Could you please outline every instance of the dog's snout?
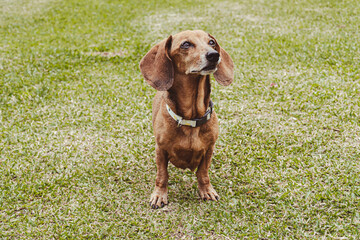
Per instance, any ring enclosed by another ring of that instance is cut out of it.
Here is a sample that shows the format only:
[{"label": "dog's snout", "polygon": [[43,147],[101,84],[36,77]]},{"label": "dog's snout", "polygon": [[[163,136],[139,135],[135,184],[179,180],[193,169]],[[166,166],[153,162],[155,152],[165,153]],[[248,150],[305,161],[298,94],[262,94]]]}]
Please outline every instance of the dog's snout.
[{"label": "dog's snout", "polygon": [[206,55],[206,59],[211,62],[216,62],[218,61],[220,56],[218,52],[216,51],[209,51],[211,52],[207,52]]}]

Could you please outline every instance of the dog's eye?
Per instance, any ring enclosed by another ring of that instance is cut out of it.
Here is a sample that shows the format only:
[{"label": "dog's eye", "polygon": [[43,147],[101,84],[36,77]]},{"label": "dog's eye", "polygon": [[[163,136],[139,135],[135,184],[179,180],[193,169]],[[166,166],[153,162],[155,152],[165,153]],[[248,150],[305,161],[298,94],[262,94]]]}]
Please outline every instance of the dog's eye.
[{"label": "dog's eye", "polygon": [[215,46],[216,44],[214,40],[212,39],[211,39],[208,44],[211,46]]},{"label": "dog's eye", "polygon": [[180,48],[184,49],[188,49],[192,44],[190,42],[186,41],[184,42],[180,45]]}]

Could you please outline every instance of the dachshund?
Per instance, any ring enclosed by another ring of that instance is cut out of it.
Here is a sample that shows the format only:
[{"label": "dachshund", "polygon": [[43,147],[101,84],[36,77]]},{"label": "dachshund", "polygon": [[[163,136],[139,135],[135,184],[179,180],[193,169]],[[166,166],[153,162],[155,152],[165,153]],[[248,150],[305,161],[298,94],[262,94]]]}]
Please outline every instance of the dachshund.
[{"label": "dachshund", "polygon": [[219,133],[218,120],[210,96],[211,91],[210,76],[211,73],[220,85],[226,86],[232,83],[234,78],[234,64],[228,53],[221,47],[213,36],[201,30],[187,30],[168,37],[152,47],[140,62],[140,70],[147,83],[157,90],[152,107],[152,121],[156,144],[155,149],[157,170],[155,188],[150,198],[150,206],[155,209],[168,205],[168,180],[169,176],[167,168],[169,160],[175,166],[182,169],[188,168],[192,171],[196,171],[200,199],[217,201],[219,196],[212,185],[208,174],[216,140]]}]

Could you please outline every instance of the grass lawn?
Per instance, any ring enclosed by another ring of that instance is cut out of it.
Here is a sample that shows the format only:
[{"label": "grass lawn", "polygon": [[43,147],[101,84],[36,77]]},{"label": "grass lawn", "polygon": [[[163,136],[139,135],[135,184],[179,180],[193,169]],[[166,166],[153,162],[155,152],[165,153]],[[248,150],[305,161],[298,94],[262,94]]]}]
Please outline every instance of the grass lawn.
[{"label": "grass lawn", "polygon": [[[360,4],[357,0],[251,1],[195,1],[25,0],[0,0],[0,239],[125,239],[324,239],[360,239]],[[185,29],[202,29],[211,33],[232,57],[236,66],[234,84],[224,88],[212,80],[212,95],[221,128],[210,172],[213,185],[221,198],[219,202],[203,202],[198,197],[195,173],[170,166],[169,205],[159,210],[150,209],[148,202],[155,180],[154,142],[151,123],[151,104],[155,91],[142,78],[138,65],[142,56],[161,39]]]}]

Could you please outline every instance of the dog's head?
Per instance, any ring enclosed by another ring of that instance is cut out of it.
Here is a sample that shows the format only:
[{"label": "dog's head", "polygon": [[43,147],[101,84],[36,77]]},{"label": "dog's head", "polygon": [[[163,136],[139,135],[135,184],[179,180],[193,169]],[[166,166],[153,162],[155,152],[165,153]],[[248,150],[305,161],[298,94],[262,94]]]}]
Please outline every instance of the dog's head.
[{"label": "dog's head", "polygon": [[222,85],[229,85],[233,80],[233,70],[234,66],[231,57],[220,47],[215,38],[201,30],[197,30],[195,31],[185,31],[168,37],[153,47],[143,58],[140,63],[140,69],[146,81],[156,89],[162,91],[167,90],[172,86],[174,79],[174,73],[187,74],[208,75],[213,73],[216,80]]}]

